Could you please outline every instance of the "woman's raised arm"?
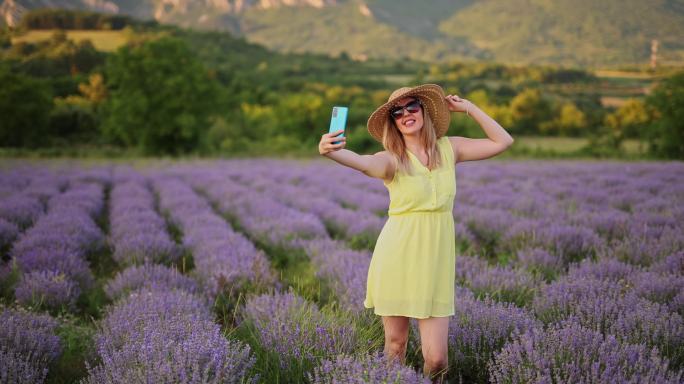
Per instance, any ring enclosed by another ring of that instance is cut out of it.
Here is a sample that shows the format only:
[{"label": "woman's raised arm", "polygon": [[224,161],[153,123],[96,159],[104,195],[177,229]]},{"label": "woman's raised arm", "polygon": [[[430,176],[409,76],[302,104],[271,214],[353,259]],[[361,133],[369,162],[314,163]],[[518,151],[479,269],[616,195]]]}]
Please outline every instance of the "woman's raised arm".
[{"label": "woman's raised arm", "polygon": [[[390,179],[393,174],[392,163],[391,158],[384,151],[371,155],[360,155],[350,150],[344,149],[346,142],[346,137],[334,137],[342,131],[323,134],[319,146],[319,153],[341,164],[361,172],[371,177],[382,179]],[[338,144],[333,144],[332,141],[339,142]]]}]

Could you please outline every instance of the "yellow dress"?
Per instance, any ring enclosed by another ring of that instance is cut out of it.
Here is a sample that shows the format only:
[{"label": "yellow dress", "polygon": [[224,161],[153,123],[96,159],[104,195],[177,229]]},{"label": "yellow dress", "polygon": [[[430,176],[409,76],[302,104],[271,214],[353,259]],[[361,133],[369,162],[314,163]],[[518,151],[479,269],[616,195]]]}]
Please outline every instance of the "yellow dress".
[{"label": "yellow dress", "polygon": [[452,212],[456,190],[454,154],[448,137],[444,136],[437,141],[441,154],[442,163],[439,168],[429,171],[411,151],[408,155],[413,166],[413,175],[397,171],[392,182],[382,182],[388,188],[390,200],[387,219],[377,240],[368,271],[366,296],[364,302],[365,308],[374,308],[374,314],[385,316],[402,316],[420,318],[449,316],[454,314],[455,254],[455,238],[454,221]]}]

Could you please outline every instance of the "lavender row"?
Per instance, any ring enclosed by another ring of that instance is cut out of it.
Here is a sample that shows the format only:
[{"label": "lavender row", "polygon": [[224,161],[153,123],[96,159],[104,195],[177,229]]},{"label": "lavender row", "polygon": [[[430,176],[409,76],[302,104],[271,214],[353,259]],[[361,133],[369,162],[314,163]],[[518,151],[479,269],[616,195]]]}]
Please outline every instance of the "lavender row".
[{"label": "lavender row", "polygon": [[264,194],[238,184],[224,176],[220,171],[209,171],[187,177],[187,181],[195,188],[204,192],[222,214],[235,217],[246,230],[260,241],[271,246],[288,249],[296,246],[295,240],[322,237],[328,237],[325,227],[316,216],[293,209]]},{"label": "lavender row", "polygon": [[286,182],[280,182],[269,175],[260,174],[245,180],[246,184],[270,196],[285,204],[301,211],[314,214],[326,223],[328,228],[349,240],[356,238],[362,238],[371,243],[377,238],[384,224],[385,220],[370,212],[344,208],[329,197],[324,195],[318,190],[313,190],[302,185],[293,185]]},{"label": "lavender row", "polygon": [[[658,264],[653,267],[657,270],[651,271],[614,260],[605,259],[597,262],[587,262],[572,266],[569,274],[554,282],[543,286],[531,305],[539,319],[547,323],[557,323],[568,318],[573,318],[584,327],[600,332],[606,336],[612,335],[621,341],[634,344],[642,343],[651,348],[656,347],[662,355],[671,359],[673,366],[684,367],[684,320],[681,314],[682,308],[681,292],[684,287],[684,275],[679,271],[657,272]],[[671,263],[681,263],[684,256],[681,252],[666,259]]]},{"label": "lavender row", "polygon": [[[684,168],[677,164],[632,164],[578,163],[540,164],[524,162],[489,166],[473,163],[460,163],[457,168],[458,188],[454,213],[458,237],[474,245],[491,249],[495,254],[524,252],[528,249],[544,247],[561,265],[561,272],[571,263],[587,258],[616,254],[620,259],[634,264],[648,265],[684,247],[683,233],[684,207],[681,203],[683,185],[674,181],[684,176]],[[349,186],[356,186],[362,190],[350,193],[357,195],[382,190],[381,182],[327,163],[308,166],[308,175],[301,171],[303,167],[288,167],[294,170],[273,166],[258,167],[266,178],[280,182],[285,179],[301,188],[313,187],[331,193],[347,193]],[[280,180],[275,177],[280,173],[286,174]]]},{"label": "lavender row", "polygon": [[0,361],[0,383],[39,384],[44,382],[50,366],[62,353],[62,347],[59,337],[55,335],[58,322],[49,316],[31,313],[22,310],[0,309],[0,316]]},{"label": "lavender row", "polygon": [[172,178],[155,178],[154,186],[159,196],[160,208],[183,233],[183,246],[192,253],[195,267],[194,271],[211,297],[216,297],[219,293],[234,289],[238,291],[247,284],[265,287],[274,285],[276,280],[265,254],[254,246],[246,237],[234,231],[226,221],[215,213],[209,204],[182,181]]},{"label": "lavender row", "polygon": [[[248,222],[245,226],[251,234],[267,238],[266,243],[278,245],[291,249],[302,249],[314,265],[316,277],[330,282],[343,309],[357,313],[363,311],[363,298],[365,294],[365,278],[370,261],[370,252],[350,250],[343,242],[331,240],[319,226],[320,221],[312,221],[314,230],[285,233],[276,237],[259,228],[287,228],[283,225],[288,224],[283,218],[288,216],[300,222],[313,220],[312,215],[291,209],[274,201],[261,192],[251,192],[247,188],[220,178],[206,190],[208,195],[226,209],[226,213],[238,212],[238,220],[242,223]],[[291,232],[298,227],[290,226],[287,231]],[[265,211],[269,207],[274,207],[271,212]],[[239,202],[247,202],[240,207]],[[249,217],[250,213],[258,217]],[[260,222],[259,226],[254,225],[255,222]]]},{"label": "lavender row", "polygon": [[483,258],[461,255],[457,255],[456,260],[456,284],[466,287],[475,293],[477,297],[488,297],[500,302],[510,302],[522,307],[528,304],[534,297],[540,286],[542,281],[526,270],[511,266],[491,265]]},{"label": "lavender row", "polygon": [[111,191],[110,206],[110,236],[109,241],[113,248],[113,259],[122,265],[138,264],[149,262],[164,262],[169,263],[177,261],[180,256],[180,251],[175,243],[168,234],[165,221],[155,210],[154,197],[141,177],[135,174],[120,175],[121,180],[115,184]]},{"label": "lavender row", "polygon": [[266,358],[274,362],[276,374],[281,380],[308,380],[313,383],[348,382],[430,383],[422,375],[396,361],[388,362],[380,353],[369,354],[362,345],[360,336],[355,328],[349,314],[335,313],[320,310],[313,304],[290,292],[284,293],[275,293],[249,296],[241,313],[241,324],[251,329],[259,344],[266,352]]},{"label": "lavender row", "polygon": [[359,313],[365,310],[363,303],[366,291],[366,277],[372,254],[368,251],[358,251],[347,248],[345,244],[339,241],[323,238],[310,240],[298,240],[300,246],[308,256],[315,268],[316,277],[330,282],[342,309],[355,313]]},{"label": "lavender row", "polygon": [[60,193],[66,186],[67,181],[64,177],[34,169],[27,169],[25,173],[13,172],[2,175],[0,194],[0,251],[6,251],[18,237],[21,232],[34,224],[37,219],[45,213],[45,204],[49,198]]},{"label": "lavender row", "polygon": [[306,195],[322,197],[343,206],[352,208],[356,211],[371,214],[386,214],[388,207],[388,198],[387,191],[379,180],[373,180],[378,187],[371,190],[357,187],[358,183],[368,183],[368,177],[357,171],[343,167],[333,167],[329,164],[324,165],[315,163],[304,166],[285,167],[264,162],[249,168],[243,166],[232,172],[234,178],[241,181],[248,182],[256,175],[263,179],[271,180],[282,185],[294,185],[303,191]]},{"label": "lavender row", "polygon": [[[98,327],[96,338],[97,360],[94,365],[88,364],[88,375],[81,383],[158,382],[196,383],[253,382],[248,372],[255,363],[248,346],[224,338],[218,325],[214,323],[209,304],[205,297],[197,295],[200,291],[196,282],[172,267],[150,263],[155,260],[170,261],[169,254],[176,255],[178,251],[166,232],[164,220],[155,212],[153,195],[145,186],[146,180],[138,173],[122,172],[115,177],[118,182],[112,193],[111,227],[118,229],[111,239],[115,248],[120,245],[118,258],[121,263],[137,262],[119,273],[105,286],[105,293],[116,303],[109,307]],[[126,233],[123,226],[128,223],[150,238],[163,240],[148,248],[144,242],[125,242],[123,237]]]},{"label": "lavender row", "polygon": [[[656,349],[639,342],[634,343],[612,334],[605,334],[582,324],[580,319],[574,316],[546,325],[535,317],[535,312],[507,303],[494,302],[489,298],[477,299],[470,290],[457,286],[455,301],[456,314],[449,319],[448,335],[450,375],[459,381],[466,382],[526,383],[537,382],[630,382],[678,383],[683,373]],[[416,322],[411,322],[414,337],[409,340],[410,348],[418,348]]]},{"label": "lavender row", "polygon": [[96,384],[134,382],[215,383],[255,383],[258,377],[252,377],[249,373],[255,362],[249,347],[241,342],[227,340],[223,335],[218,324],[213,322],[213,316],[207,301],[177,285],[177,276],[173,277],[174,272],[168,270],[165,278],[163,270],[156,270],[155,277],[160,277],[153,286],[142,286],[118,301],[108,309],[98,328],[96,347],[99,364],[93,365],[87,364],[89,376],[82,380],[82,384]]},{"label": "lavender row", "polygon": [[48,213],[40,217],[34,226],[25,232],[13,246],[11,253],[16,264],[23,274],[15,290],[15,295],[19,303],[46,307],[54,309],[64,308],[73,309],[76,301],[83,291],[90,288],[93,282],[93,277],[86,258],[88,254],[97,250],[104,245],[104,235],[93,219],[102,213],[104,202],[104,193],[102,185],[91,183],[82,183],[74,185],[62,194],[55,195],[48,201]]},{"label": "lavender row", "polygon": [[621,343],[613,335],[606,335],[581,325],[572,318],[545,329],[535,327],[521,334],[515,335],[513,341],[508,343],[494,357],[488,368],[491,382],[517,384],[533,382],[553,382],[576,383],[582,382],[603,383],[653,383],[672,384],[681,383],[683,372],[669,369],[667,360],[662,358],[656,349],[650,349],[642,344]]}]

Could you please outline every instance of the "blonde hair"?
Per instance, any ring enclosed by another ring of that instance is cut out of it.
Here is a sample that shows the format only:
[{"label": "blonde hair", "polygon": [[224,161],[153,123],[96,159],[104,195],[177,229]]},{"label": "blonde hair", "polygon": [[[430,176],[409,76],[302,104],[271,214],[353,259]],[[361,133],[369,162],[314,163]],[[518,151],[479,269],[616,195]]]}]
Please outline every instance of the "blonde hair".
[{"label": "blonde hair", "polygon": [[[409,156],[404,139],[393,118],[389,114],[383,125],[382,134],[382,145],[396,160],[398,167],[396,171],[401,171],[409,174],[413,173],[410,164]],[[428,163],[427,167],[431,170],[438,168],[441,164],[441,158],[439,148],[436,143],[437,139],[433,122],[423,106],[421,108],[423,119],[423,126],[421,130],[420,138],[424,149],[428,156]]]}]

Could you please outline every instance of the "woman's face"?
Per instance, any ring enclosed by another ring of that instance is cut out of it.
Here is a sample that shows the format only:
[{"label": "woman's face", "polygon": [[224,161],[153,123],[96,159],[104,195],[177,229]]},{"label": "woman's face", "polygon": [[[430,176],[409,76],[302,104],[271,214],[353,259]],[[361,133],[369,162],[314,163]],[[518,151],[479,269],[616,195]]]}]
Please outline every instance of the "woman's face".
[{"label": "woman's face", "polygon": [[[402,110],[402,115],[399,117],[389,116],[394,121],[396,126],[403,135],[417,135],[423,127],[423,109],[421,105],[416,112],[411,113],[406,108]],[[406,97],[397,101],[395,108],[404,107],[418,100],[416,97]]]}]

